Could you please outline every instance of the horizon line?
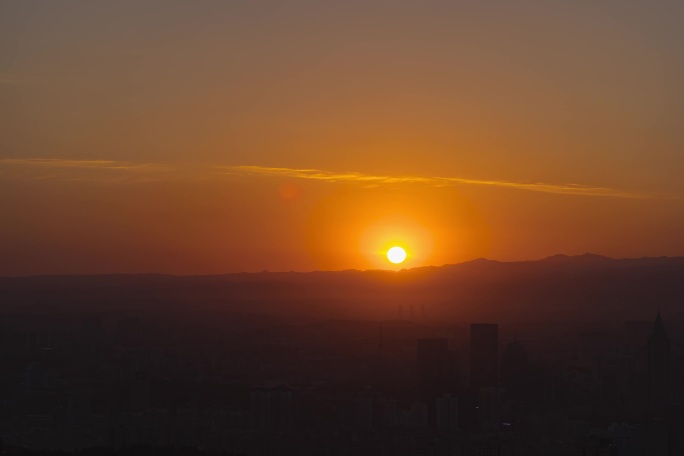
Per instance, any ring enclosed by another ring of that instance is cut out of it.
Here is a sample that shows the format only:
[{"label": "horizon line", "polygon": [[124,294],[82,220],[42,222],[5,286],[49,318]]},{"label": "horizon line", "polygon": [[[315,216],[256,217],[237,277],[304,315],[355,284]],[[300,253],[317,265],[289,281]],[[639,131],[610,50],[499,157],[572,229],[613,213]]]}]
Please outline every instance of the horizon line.
[{"label": "horizon line", "polygon": [[445,263],[441,265],[427,265],[396,269],[373,268],[365,269],[333,269],[295,270],[281,270],[241,271],[237,272],[181,274],[157,272],[136,272],[70,273],[55,273],[16,275],[0,275],[0,279],[13,279],[73,277],[133,276],[157,276],[183,278],[188,277],[216,277],[238,275],[277,274],[302,274],[321,273],[354,272],[362,273],[371,272],[381,272],[398,273],[431,268],[433,269],[461,265],[481,261],[492,263],[533,263],[561,257],[569,259],[575,259],[585,257],[593,257],[611,261],[661,259],[684,259],[684,255],[664,255],[656,256],[622,257],[618,258],[589,252],[581,254],[571,255],[559,253],[535,259],[507,260],[500,260],[480,257],[456,263]]}]

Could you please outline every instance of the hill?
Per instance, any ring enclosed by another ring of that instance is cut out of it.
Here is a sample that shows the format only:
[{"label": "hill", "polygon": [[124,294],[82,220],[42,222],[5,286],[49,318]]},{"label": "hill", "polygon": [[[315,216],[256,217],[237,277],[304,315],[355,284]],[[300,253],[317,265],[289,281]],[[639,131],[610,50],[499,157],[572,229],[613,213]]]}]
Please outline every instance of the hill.
[{"label": "hill", "polygon": [[591,254],[574,257],[559,255],[536,261],[503,262],[480,259],[458,264],[393,271],[380,270],[319,272],[247,273],[208,276],[124,275],[0,277],[0,311],[6,313],[110,310],[144,312],[200,312],[205,311],[278,316],[282,318],[369,318],[427,320],[463,318],[526,320],[594,318],[650,318],[659,308],[673,316],[681,315],[684,298],[684,257],[614,259]]}]

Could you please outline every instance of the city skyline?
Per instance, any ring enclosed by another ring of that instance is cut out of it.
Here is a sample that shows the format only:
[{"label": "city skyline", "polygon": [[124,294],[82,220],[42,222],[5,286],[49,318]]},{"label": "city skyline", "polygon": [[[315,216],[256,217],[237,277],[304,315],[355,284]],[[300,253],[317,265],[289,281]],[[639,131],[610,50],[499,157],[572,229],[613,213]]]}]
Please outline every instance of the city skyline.
[{"label": "city skyline", "polygon": [[330,0],[0,0],[0,454],[12,456],[676,456],[684,455],[684,6],[683,0]]}]

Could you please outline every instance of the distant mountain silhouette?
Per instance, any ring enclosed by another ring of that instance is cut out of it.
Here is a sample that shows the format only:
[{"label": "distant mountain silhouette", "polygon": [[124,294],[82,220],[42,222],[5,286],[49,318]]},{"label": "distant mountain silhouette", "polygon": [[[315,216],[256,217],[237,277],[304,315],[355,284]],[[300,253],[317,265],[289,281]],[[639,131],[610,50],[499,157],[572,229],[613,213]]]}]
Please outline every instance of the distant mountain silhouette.
[{"label": "distant mountain silhouette", "polygon": [[40,311],[110,309],[196,311],[205,310],[237,312],[243,314],[270,314],[281,317],[355,317],[402,318],[420,320],[448,318],[534,319],[555,318],[569,319],[596,318],[651,318],[658,307],[673,319],[681,314],[684,301],[684,257],[615,259],[593,254],[575,256],[556,255],[537,261],[504,262],[481,259],[438,267],[424,267],[395,271],[384,270],[317,272],[268,272],[202,276],[174,276],[157,274],[72,276],[47,276],[0,278],[0,312]]},{"label": "distant mountain silhouette", "polygon": [[539,261],[550,262],[600,262],[611,261],[612,259],[608,257],[596,254],[586,253],[582,255],[573,256],[569,256],[564,254],[557,254],[546,258]]}]

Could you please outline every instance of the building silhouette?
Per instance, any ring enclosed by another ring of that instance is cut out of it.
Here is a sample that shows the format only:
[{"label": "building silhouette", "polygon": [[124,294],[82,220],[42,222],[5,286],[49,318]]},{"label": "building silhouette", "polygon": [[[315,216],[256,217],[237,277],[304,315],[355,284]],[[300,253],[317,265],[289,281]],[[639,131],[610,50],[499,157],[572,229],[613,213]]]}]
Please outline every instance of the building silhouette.
[{"label": "building silhouette", "polygon": [[271,433],[276,433],[293,432],[296,419],[296,400],[294,390],[288,386],[282,385],[275,386],[256,386],[251,388],[250,395],[250,428],[255,431]]},{"label": "building silhouette", "polygon": [[453,431],[458,429],[458,398],[452,396],[447,394],[436,398],[435,411],[435,427],[438,429],[448,431]]},{"label": "building silhouette", "polygon": [[662,414],[670,401],[671,390],[670,389],[670,370],[671,350],[669,338],[666,333],[662,319],[659,311],[648,339],[648,394],[649,406],[651,413],[658,415]]},{"label": "building silhouette", "polygon": [[470,384],[471,388],[477,389],[485,387],[494,387],[498,385],[498,324],[489,324],[475,323],[470,325]]},{"label": "building silhouette", "polygon": [[500,374],[501,372],[501,384],[510,395],[516,397],[520,396],[525,388],[529,383],[529,373],[530,367],[528,354],[523,345],[519,341],[515,340],[507,344],[502,356]]},{"label": "building silhouette", "polygon": [[430,339],[419,339],[417,342],[417,370],[419,386],[420,390],[427,399],[432,400],[442,394],[455,392],[458,387],[458,353],[449,349],[449,341],[445,338],[432,338]]}]

